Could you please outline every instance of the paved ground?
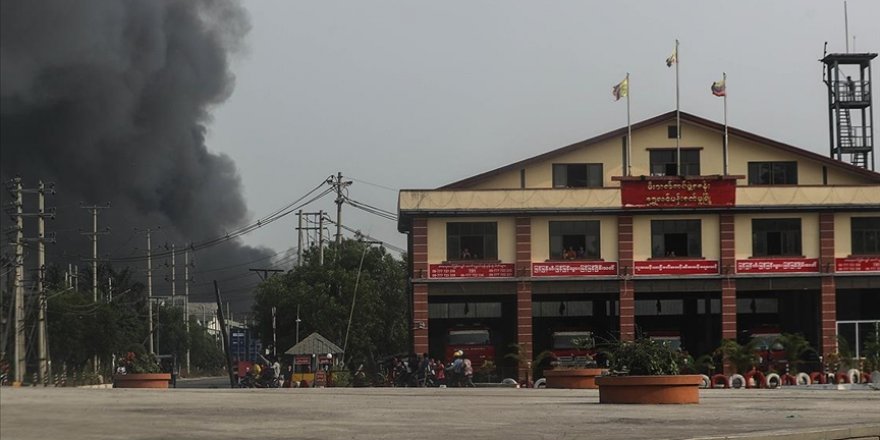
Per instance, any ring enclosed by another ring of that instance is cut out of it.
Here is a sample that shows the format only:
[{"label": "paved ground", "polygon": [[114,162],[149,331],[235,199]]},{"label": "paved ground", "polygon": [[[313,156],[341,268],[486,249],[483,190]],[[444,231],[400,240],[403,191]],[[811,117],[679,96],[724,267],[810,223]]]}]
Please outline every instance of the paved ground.
[{"label": "paved ground", "polygon": [[866,423],[872,436],[880,436],[880,392],[796,389],[772,390],[702,390],[700,405],[666,406],[599,405],[597,390],[473,389],[207,389],[134,390],[121,389],[7,388],[0,389],[0,438],[5,440],[88,439],[294,439],[491,439],[686,439],[743,434],[797,432],[788,439],[828,438],[803,431],[833,428],[850,428],[856,434],[865,435]]}]

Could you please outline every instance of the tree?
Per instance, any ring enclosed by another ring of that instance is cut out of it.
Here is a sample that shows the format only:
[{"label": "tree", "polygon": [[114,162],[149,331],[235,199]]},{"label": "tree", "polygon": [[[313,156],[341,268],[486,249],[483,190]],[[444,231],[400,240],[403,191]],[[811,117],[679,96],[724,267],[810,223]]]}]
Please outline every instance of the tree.
[{"label": "tree", "polygon": [[270,278],[258,287],[253,308],[257,329],[263,341],[272,341],[272,306],[276,307],[278,352],[282,352],[295,344],[297,306],[299,306],[301,319],[300,338],[316,331],[341,346],[345,345],[346,331],[348,336],[345,359],[349,367],[355,367],[361,363],[372,365],[385,356],[407,350],[408,332],[408,298],[406,294],[406,264],[404,260],[395,259],[382,248],[355,240],[345,240],[340,251],[333,243],[325,249],[323,267],[319,261],[317,248],[311,248],[304,253],[303,264],[283,275]]}]

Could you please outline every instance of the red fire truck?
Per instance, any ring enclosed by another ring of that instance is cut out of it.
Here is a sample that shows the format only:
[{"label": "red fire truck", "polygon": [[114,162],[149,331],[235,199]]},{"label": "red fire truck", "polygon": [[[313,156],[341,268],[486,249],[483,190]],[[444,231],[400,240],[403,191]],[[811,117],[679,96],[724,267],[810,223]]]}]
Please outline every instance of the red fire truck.
[{"label": "red fire truck", "polygon": [[445,351],[446,361],[452,361],[455,351],[462,350],[467,358],[470,359],[475,370],[478,369],[487,361],[495,362],[495,348],[492,343],[490,330],[486,327],[458,327],[448,330]]},{"label": "red fire truck", "polygon": [[[559,331],[551,333],[552,345],[550,350],[553,355],[552,367],[570,367],[574,368],[581,367],[586,367],[590,360],[595,358],[596,353],[594,337],[591,331]],[[588,345],[591,348],[578,348],[584,344]]]}]

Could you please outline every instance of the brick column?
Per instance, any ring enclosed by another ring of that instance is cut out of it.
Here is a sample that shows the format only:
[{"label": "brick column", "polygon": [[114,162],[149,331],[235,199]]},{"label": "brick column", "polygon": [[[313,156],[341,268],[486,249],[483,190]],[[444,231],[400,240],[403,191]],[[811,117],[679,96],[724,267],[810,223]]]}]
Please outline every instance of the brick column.
[{"label": "brick column", "polygon": [[721,214],[719,218],[720,230],[720,247],[721,259],[720,263],[722,279],[721,284],[721,318],[722,338],[735,340],[737,336],[736,284],[735,273],[735,222],[733,214]]},{"label": "brick column", "polygon": [[[720,260],[721,277],[721,339],[737,340],[736,278],[734,278],[736,265],[735,242],[735,216],[731,214],[720,214],[719,219],[720,248],[721,262]],[[724,375],[729,375],[735,372],[732,364],[725,359],[722,367]]]},{"label": "brick column", "polygon": [[[517,285],[516,301],[517,305],[517,343],[521,348],[521,358],[530,361],[533,357],[532,297],[532,287],[530,281],[519,281]],[[515,219],[516,239],[516,277],[530,277],[531,271],[531,217],[518,217]],[[527,380],[528,364],[521,363],[518,367],[518,373],[520,381]]]},{"label": "brick column", "polygon": [[428,285],[425,283],[413,283],[413,321],[412,325],[413,341],[413,349],[415,353],[424,353],[429,351],[428,326]]},{"label": "brick column", "polygon": [[826,355],[837,351],[836,306],[836,285],[834,275],[835,266],[834,261],[835,254],[834,235],[834,213],[820,213],[819,220],[820,254],[819,262],[821,277],[820,304],[820,336],[821,354]]},{"label": "brick column", "polygon": [[619,288],[619,313],[620,339],[624,341],[634,340],[634,335],[635,322],[634,315],[634,284],[631,277],[633,273],[633,220],[631,215],[622,215],[618,217],[618,264],[621,277]]},{"label": "brick column", "polygon": [[[413,283],[412,288],[413,295],[412,300],[412,321],[409,326],[412,330],[413,352],[418,353],[428,352],[429,345],[428,340],[428,285],[424,283]],[[428,277],[427,248],[427,220],[423,218],[415,218],[412,225],[412,250],[413,268],[412,279],[422,279]]]}]

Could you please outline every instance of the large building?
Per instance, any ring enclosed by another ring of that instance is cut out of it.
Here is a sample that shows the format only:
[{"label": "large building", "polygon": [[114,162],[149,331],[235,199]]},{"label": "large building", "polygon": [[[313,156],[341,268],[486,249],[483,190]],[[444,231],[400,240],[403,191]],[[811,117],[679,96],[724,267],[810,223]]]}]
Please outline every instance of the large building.
[{"label": "large building", "polygon": [[413,350],[442,358],[450,329],[488,328],[499,364],[514,343],[528,360],[551,345],[553,332],[588,330],[600,337],[630,340],[638,332],[677,340],[693,355],[711,352],[725,338],[744,340],[760,332],[802,333],[822,354],[836,351],[840,334],[854,347],[857,336],[863,339],[870,323],[880,320],[880,174],[731,127],[726,150],[722,124],[681,112],[681,137],[677,146],[676,111],[633,124],[631,154],[627,150],[627,127],[434,189],[399,192],[399,230],[407,234],[411,265]]}]

